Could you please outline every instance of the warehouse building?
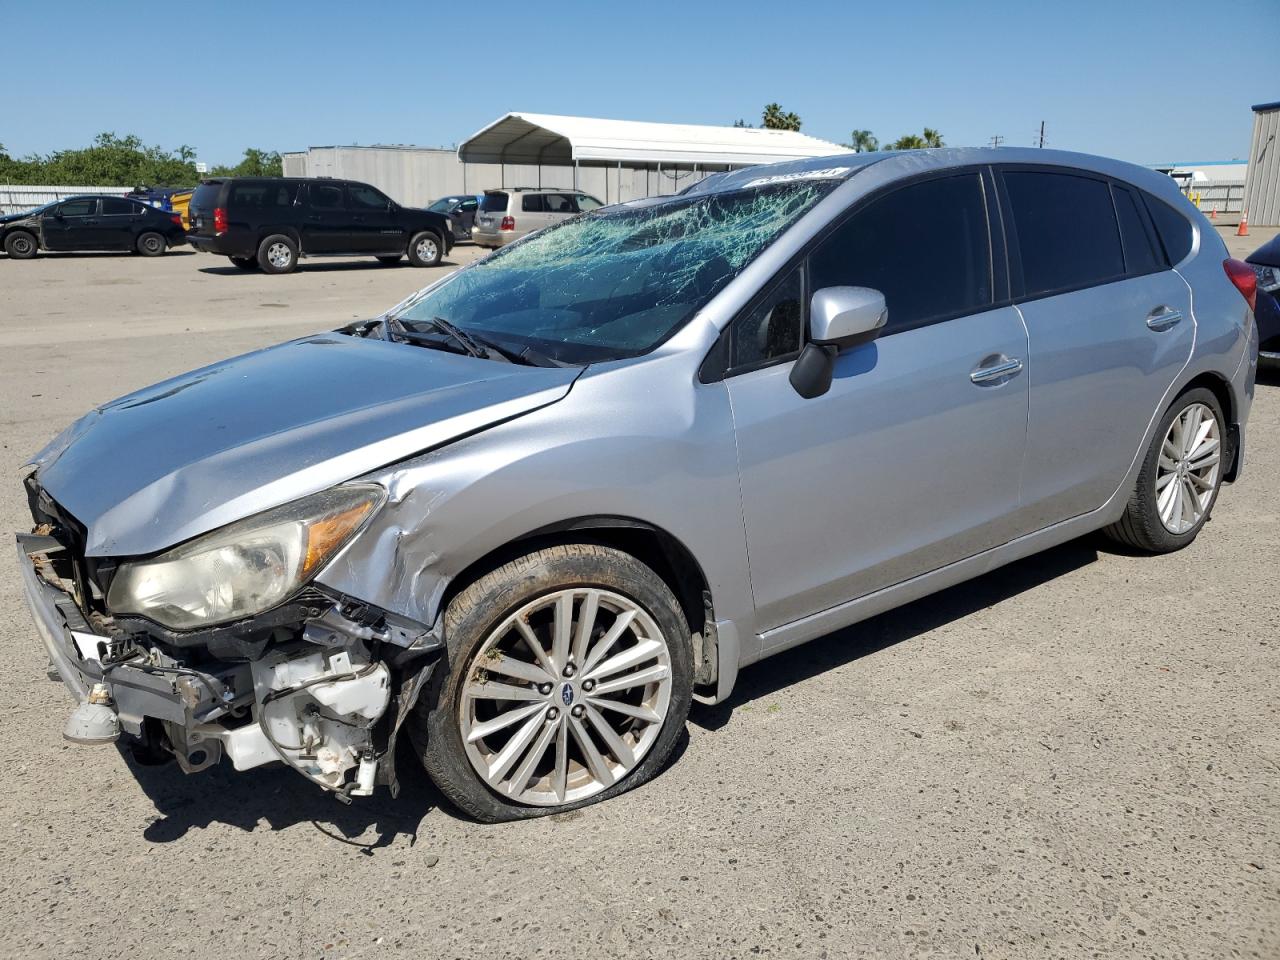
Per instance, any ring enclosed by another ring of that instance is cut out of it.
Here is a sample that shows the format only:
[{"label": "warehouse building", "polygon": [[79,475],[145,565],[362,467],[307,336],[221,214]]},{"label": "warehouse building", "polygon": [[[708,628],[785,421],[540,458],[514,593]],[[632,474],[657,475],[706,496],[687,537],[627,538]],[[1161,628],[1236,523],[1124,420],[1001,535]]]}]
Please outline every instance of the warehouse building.
[{"label": "warehouse building", "polygon": [[613,120],[511,112],[480,130],[454,150],[405,146],[314,146],[303,152],[283,154],[286,176],[329,176],[367,181],[405,205],[422,206],[441,196],[517,186],[577,188],[609,203],[678,192],[710,173],[769,162],[845,153],[848,148],[792,131]]},{"label": "warehouse building", "polygon": [[1251,225],[1280,226],[1280,101],[1253,106],[1254,124],[1245,185],[1244,206]]}]

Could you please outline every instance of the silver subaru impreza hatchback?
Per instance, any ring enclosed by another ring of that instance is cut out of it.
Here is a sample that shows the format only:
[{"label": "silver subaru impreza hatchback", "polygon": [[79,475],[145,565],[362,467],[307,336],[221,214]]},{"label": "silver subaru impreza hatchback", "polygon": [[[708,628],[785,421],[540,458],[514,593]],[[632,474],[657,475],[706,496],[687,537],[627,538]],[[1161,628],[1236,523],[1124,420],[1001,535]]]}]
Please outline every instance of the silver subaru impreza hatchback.
[{"label": "silver subaru impreza hatchback", "polygon": [[396,745],[406,739],[439,789],[467,814],[489,822],[563,811],[644,784],[667,760],[693,700],[726,701],[742,666],[1099,528],[1129,548],[1159,553],[1187,546],[1208,519],[1221,486],[1239,476],[1258,353],[1251,309],[1254,277],[1166,177],[1117,161],[1052,151],[958,149],[832,157],[732,171],[678,197],[602,209],[537,233],[445,278],[374,319],[230,359],[96,408],[34,457],[24,474],[35,529],[16,538],[27,597],[50,660],[77,701],[64,735],[83,743],[120,742],[144,757],[171,757],[189,774],[226,759],[239,771],[280,761],[343,800],[397,786]]}]

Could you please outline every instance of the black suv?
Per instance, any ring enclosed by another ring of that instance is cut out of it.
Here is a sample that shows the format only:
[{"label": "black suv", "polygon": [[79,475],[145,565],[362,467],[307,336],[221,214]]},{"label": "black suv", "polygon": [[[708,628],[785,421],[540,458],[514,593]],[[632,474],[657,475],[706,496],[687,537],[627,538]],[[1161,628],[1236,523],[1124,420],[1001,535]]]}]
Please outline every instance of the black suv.
[{"label": "black suv", "polygon": [[384,264],[396,264],[405,254],[414,266],[435,266],[455,243],[446,215],[401,206],[367,183],[325,178],[218,178],[201,181],[190,202],[188,241],[199,251],[228,256],[234,265],[246,270],[260,268],[267,273],[288,273],[295,269],[300,256],[374,256]]}]

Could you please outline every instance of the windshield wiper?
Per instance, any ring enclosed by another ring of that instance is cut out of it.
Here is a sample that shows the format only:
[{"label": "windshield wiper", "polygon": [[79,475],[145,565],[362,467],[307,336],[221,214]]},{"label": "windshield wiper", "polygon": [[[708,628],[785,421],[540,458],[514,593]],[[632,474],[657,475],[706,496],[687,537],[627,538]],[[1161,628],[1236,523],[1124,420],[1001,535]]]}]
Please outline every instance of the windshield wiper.
[{"label": "windshield wiper", "polygon": [[[466,331],[441,317],[433,317],[428,323],[462,348],[468,355],[480,358],[543,367],[565,367],[571,365],[546,355],[529,346],[517,350],[480,335]],[[426,333],[410,326],[394,315],[387,318],[388,328],[394,327],[396,337],[429,346],[432,340],[418,339]]]}]

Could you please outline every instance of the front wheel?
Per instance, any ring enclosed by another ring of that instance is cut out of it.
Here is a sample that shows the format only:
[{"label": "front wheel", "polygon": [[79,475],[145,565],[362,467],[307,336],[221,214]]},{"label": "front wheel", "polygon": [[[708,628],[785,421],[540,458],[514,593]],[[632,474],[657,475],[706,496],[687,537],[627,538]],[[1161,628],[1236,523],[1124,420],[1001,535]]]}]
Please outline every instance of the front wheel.
[{"label": "front wheel", "polygon": [[424,231],[415,235],[410,241],[407,248],[407,255],[412,265],[416,267],[430,267],[438,265],[441,261],[443,256],[443,246],[439,236],[429,231]]},{"label": "front wheel", "polygon": [[1209,389],[1198,388],[1182,394],[1163,417],[1148,450],[1133,493],[1121,519],[1103,532],[1124,545],[1153,553],[1167,553],[1183,548],[1193,541],[1209,517],[1219,491],[1226,466],[1225,421],[1219,401]]},{"label": "front wheel", "polygon": [[461,810],[486,823],[557,813],[605,799],[646,782],[660,770],[680,735],[693,693],[690,629],[670,588],[646,565],[619,550],[593,544],[571,544],[540,549],[507,563],[468,586],[451,601],[445,613],[446,653],[411,720],[411,736],[433,781]]},{"label": "front wheel", "polygon": [[11,259],[30,259],[36,256],[38,247],[35,237],[31,234],[21,230],[10,233],[5,239],[4,244],[5,251]]}]

